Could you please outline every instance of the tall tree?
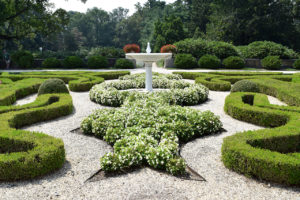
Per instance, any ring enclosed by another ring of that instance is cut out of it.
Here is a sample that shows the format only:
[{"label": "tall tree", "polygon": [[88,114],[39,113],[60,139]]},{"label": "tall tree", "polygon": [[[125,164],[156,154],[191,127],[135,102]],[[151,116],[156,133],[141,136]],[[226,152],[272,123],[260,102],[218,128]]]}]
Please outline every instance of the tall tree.
[{"label": "tall tree", "polygon": [[51,5],[48,0],[0,0],[0,40],[12,40],[14,39],[19,40],[25,37],[31,36],[38,33],[44,35],[48,35],[62,30],[64,26],[68,24],[68,17],[67,13],[63,9],[59,9],[53,12],[49,9]]}]

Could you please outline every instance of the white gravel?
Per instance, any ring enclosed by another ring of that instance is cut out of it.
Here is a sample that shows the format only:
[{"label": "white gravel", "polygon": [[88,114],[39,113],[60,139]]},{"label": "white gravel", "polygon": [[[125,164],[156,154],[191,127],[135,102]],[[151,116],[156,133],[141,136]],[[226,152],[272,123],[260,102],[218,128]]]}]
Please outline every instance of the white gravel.
[{"label": "white gravel", "polygon": [[[103,107],[90,101],[87,92],[83,93],[71,93],[74,103],[75,111],[72,115],[48,122],[36,124],[25,128],[26,130],[39,131],[63,139],[65,145],[67,161],[63,168],[57,172],[36,180],[22,182],[6,183],[0,183],[0,199],[16,200],[33,199],[72,199],[76,200],[83,199],[163,199],[267,199],[294,199],[292,200],[300,199],[300,188],[287,188],[250,179],[229,170],[224,167],[221,161],[221,147],[223,138],[241,131],[260,129],[261,127],[238,121],[225,114],[223,110],[225,97],[230,93],[226,92],[211,92],[209,96],[209,101],[199,106],[193,106],[193,108],[201,110],[209,110],[220,116],[225,128],[227,131],[219,135],[209,136],[195,140],[185,145],[181,153],[191,167],[204,177],[207,181],[203,182],[184,180],[146,168],[121,176],[106,179],[101,181],[84,183],[84,181],[99,169],[99,158],[113,149],[103,141],[98,139],[70,132],[70,130],[77,128],[82,120],[94,110]],[[34,101],[33,96],[30,101]]]}]

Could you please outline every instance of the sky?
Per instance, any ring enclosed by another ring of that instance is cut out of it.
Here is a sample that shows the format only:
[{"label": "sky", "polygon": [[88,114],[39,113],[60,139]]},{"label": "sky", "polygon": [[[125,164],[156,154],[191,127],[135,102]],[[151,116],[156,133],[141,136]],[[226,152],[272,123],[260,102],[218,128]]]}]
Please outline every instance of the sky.
[{"label": "sky", "polygon": [[[97,7],[110,12],[111,11],[115,8],[120,7],[126,8],[129,9],[129,13],[130,15],[134,13],[135,9],[134,5],[138,2],[139,2],[143,5],[148,0],[88,0],[85,4],[83,3],[79,0],[67,0],[69,1],[61,0],[50,0],[50,2],[55,4],[55,8],[62,8],[68,11],[72,10],[73,11],[86,12],[88,8],[90,8]],[[164,0],[168,3],[172,3],[176,1],[175,0]]]}]

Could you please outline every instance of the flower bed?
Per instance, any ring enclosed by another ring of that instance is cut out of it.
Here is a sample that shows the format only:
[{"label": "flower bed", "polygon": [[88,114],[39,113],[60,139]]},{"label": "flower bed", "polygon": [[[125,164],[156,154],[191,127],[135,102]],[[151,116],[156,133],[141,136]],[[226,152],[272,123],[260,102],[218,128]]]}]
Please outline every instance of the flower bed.
[{"label": "flower bed", "polygon": [[82,122],[81,128],[85,134],[94,135],[106,141],[114,147],[114,152],[107,154],[100,159],[101,169],[107,172],[118,172],[126,170],[130,168],[144,165],[148,165],[157,169],[165,170],[174,175],[184,174],[186,163],[179,155],[179,144],[187,142],[195,138],[205,135],[217,133],[221,130],[222,124],[218,117],[209,111],[205,112],[200,112],[194,109],[170,105],[166,99],[156,93],[145,94],[137,93],[132,93],[125,101],[121,108],[103,109],[96,111]]},{"label": "flower bed", "polygon": [[[195,105],[203,102],[207,100],[208,96],[208,89],[200,84],[191,84],[183,80],[181,80],[181,76],[177,75],[167,75],[155,74],[153,77],[153,88],[171,89],[166,91],[159,91],[155,93],[160,96],[164,97],[170,104],[185,105]],[[124,100],[130,95],[138,91],[125,91],[131,89],[138,89],[145,88],[145,74],[138,74],[136,75],[132,75],[121,77],[119,81],[107,83],[103,83],[95,86],[90,90],[90,98],[91,100],[103,105],[117,107],[123,104]]]}]

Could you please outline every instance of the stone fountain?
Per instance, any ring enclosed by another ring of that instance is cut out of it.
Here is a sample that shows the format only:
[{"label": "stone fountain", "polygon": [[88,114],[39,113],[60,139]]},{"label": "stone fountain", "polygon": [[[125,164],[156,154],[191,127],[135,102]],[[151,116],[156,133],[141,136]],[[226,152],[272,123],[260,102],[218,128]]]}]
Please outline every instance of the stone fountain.
[{"label": "stone fountain", "polygon": [[126,56],[127,59],[135,59],[136,61],[140,61],[144,62],[145,66],[146,74],[146,89],[148,92],[152,92],[153,91],[152,84],[152,67],[153,63],[163,59],[167,59],[172,57],[172,53],[151,53],[150,43],[148,42],[146,53],[127,53]]}]

